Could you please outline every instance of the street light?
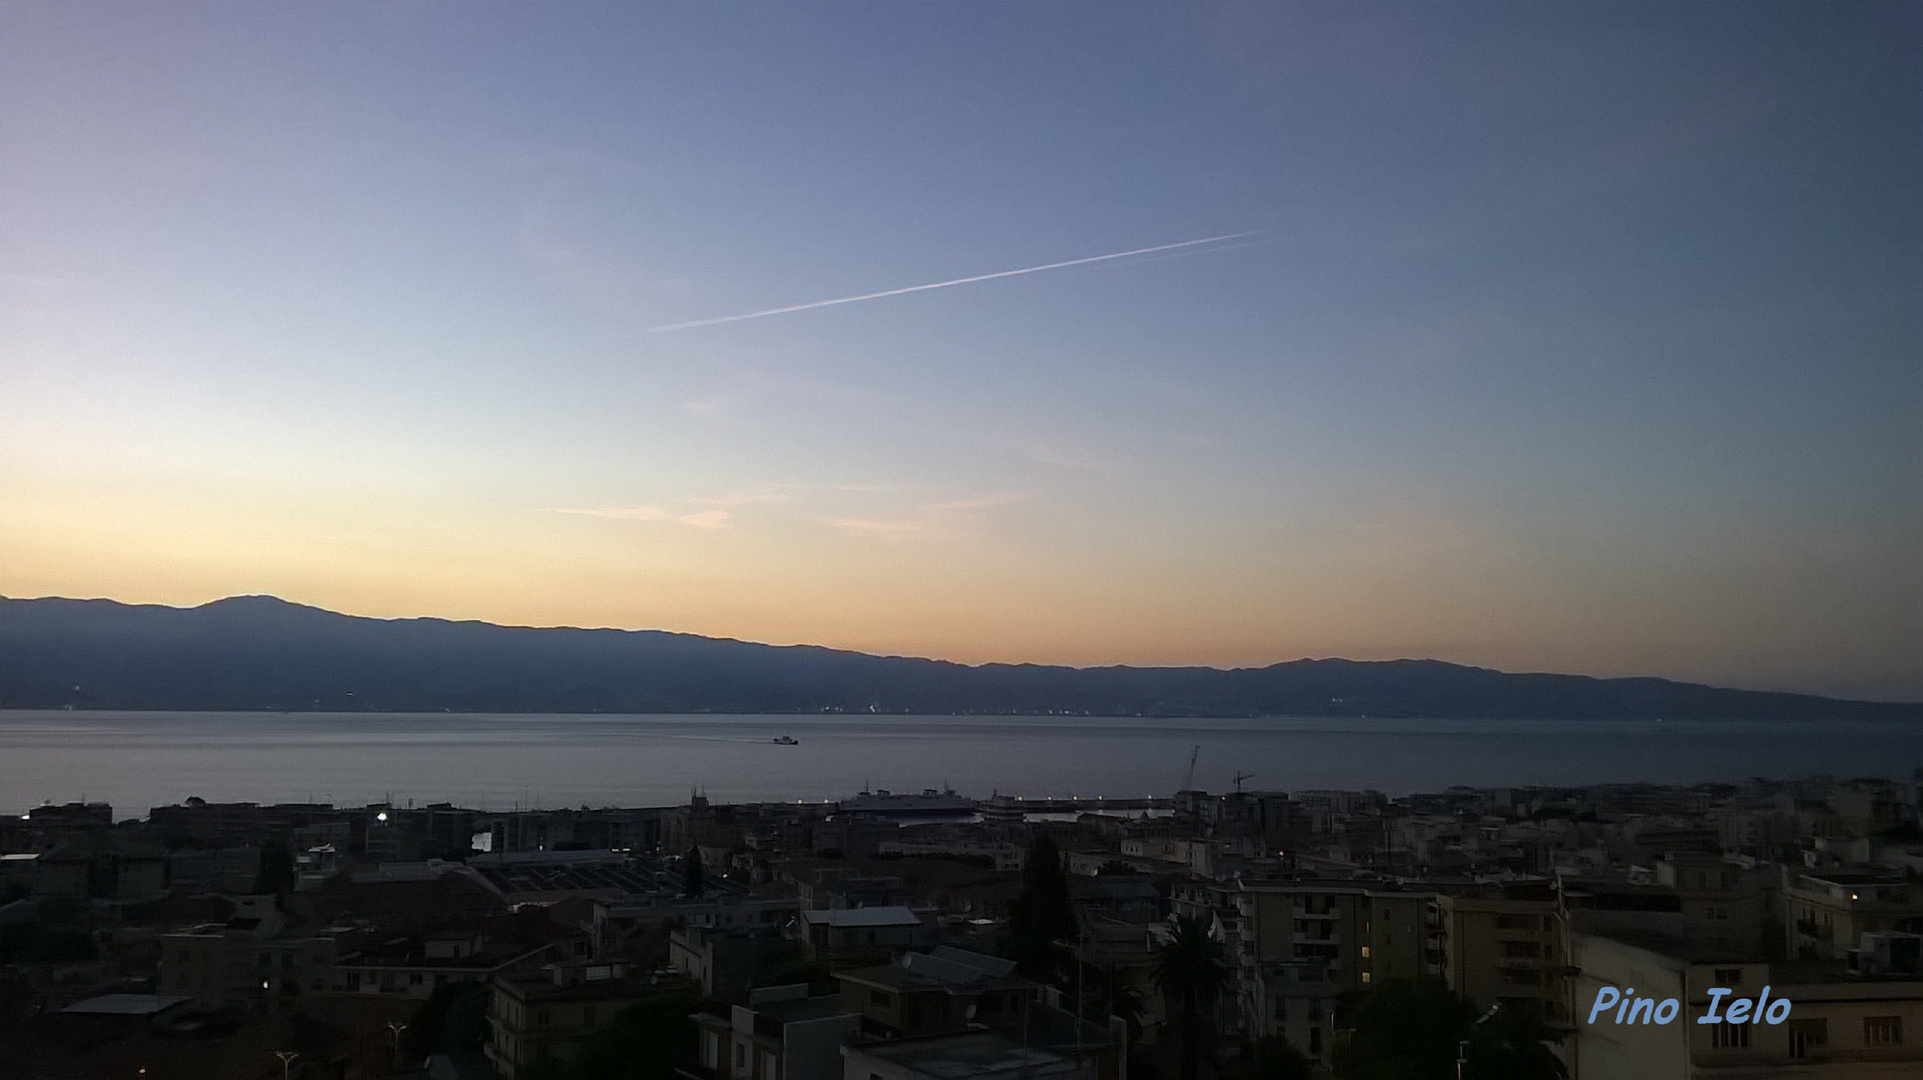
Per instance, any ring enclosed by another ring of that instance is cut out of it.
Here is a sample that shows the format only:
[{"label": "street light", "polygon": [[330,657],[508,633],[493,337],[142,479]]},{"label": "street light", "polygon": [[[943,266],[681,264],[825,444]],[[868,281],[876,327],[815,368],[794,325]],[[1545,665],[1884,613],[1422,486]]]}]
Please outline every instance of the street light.
[{"label": "street light", "polygon": [[392,1036],[391,1073],[398,1074],[399,1051],[398,1046],[401,1032],[407,1029],[408,1025],[397,1021],[389,1021],[386,1025]]},{"label": "street light", "polygon": [[[1459,1040],[1458,1057],[1456,1064],[1456,1080],[1464,1080],[1464,1071],[1466,1064],[1466,1049],[1469,1039]],[[1472,1034],[1485,1023],[1495,1017],[1500,1010],[1501,1005],[1498,1001],[1471,1026],[1470,1033]]]},{"label": "street light", "polygon": [[283,1068],[283,1080],[288,1080],[290,1075],[291,1063],[299,1056],[297,1052],[282,1050],[275,1050],[274,1055],[281,1060]]}]

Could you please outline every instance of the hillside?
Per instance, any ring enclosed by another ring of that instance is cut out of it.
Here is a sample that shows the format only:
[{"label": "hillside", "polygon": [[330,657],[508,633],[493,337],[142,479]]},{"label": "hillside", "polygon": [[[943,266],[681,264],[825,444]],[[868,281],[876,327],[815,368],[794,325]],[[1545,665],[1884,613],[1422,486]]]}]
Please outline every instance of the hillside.
[{"label": "hillside", "polygon": [[266,597],[236,597],[188,609],[93,600],[0,600],[0,708],[521,712],[857,712],[1220,716],[1291,715],[1465,718],[1852,718],[1923,719],[1923,704],[1870,703],[1717,688],[1657,679],[1601,679],[1557,674],[1513,674],[1428,660],[1369,662],[1307,659],[1248,669],[970,665],[806,647],[781,647],[666,632],[512,627],[434,619],[382,620],[347,616]]}]

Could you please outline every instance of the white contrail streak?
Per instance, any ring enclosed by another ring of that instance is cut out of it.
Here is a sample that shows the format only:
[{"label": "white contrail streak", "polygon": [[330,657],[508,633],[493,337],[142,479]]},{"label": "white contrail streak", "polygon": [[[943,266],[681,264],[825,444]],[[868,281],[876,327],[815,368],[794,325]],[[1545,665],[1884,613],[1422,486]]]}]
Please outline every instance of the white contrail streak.
[{"label": "white contrail streak", "polygon": [[812,302],[741,314],[671,324],[650,328],[648,332],[664,332],[716,325],[901,295],[1063,268],[1223,242],[1258,235],[1261,230],[1255,230],[1155,246],[961,278],[846,297]]}]

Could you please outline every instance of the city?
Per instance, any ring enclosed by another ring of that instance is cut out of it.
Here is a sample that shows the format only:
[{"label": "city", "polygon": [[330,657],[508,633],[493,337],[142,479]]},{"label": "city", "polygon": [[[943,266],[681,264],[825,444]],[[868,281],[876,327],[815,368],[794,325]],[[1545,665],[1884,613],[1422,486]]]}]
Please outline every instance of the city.
[{"label": "city", "polygon": [[1100,0],[272,0],[0,0],[0,1080],[1923,1080],[1923,0]]},{"label": "city", "polygon": [[[1171,798],[1052,800],[868,791],[836,803],[715,805],[699,794],[674,807],[475,811],[448,805],[211,804],[195,798],[130,819],[99,803],[37,806],[0,827],[1,1073],[29,1077],[253,1077],[285,1060],[290,1076],[544,1077],[657,1075],[712,1080],[994,1080],[999,1077],[1364,1076],[1405,1052],[1369,1013],[1442,988],[1472,1017],[1519,1025],[1573,1077],[1866,1076],[1923,1064],[1923,832],[1918,825],[1923,780],[1817,779],[1678,786],[1461,789],[1391,798],[1375,791],[1177,791]],[[1601,993],[1681,999],[1682,1023],[1628,1028],[1582,1022]],[[1712,986],[1792,1000],[1786,1023],[1702,1023]],[[1219,982],[1196,1003],[1170,984],[1167,959],[1198,931],[1219,957]],[[1442,1050],[1470,1055],[1476,1022]]]}]

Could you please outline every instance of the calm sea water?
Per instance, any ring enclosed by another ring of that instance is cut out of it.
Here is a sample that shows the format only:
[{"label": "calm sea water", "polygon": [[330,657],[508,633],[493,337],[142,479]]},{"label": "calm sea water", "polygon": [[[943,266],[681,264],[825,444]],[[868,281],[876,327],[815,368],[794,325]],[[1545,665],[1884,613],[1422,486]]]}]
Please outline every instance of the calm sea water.
[{"label": "calm sea water", "polygon": [[1396,794],[1463,784],[1492,786],[1630,781],[1686,782],[1766,776],[1906,776],[1923,761],[1923,726],[1892,723],[1350,720],[1173,720],[1128,718],[1038,718],[145,713],[0,711],[0,810],[17,812],[45,801],[107,800],[123,818],[195,795],[211,800],[367,802],[385,797],[481,807],[672,804],[699,788],[718,801],[821,799],[848,795],[867,785],[899,791],[951,785],[964,794],[1139,796],[1170,793],[1182,784],[1193,746],[1200,746],[1195,785],[1227,790],[1236,771],[1252,773],[1252,789],[1373,788]]}]

